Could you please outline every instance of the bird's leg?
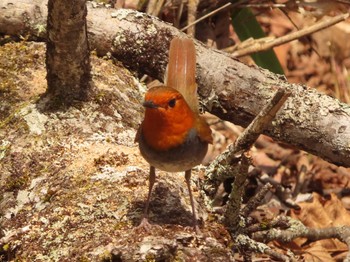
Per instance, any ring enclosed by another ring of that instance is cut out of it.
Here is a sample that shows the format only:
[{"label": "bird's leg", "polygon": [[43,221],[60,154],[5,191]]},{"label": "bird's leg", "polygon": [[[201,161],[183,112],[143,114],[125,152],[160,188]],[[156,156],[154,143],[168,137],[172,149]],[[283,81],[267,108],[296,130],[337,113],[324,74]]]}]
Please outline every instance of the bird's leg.
[{"label": "bird's leg", "polygon": [[197,222],[197,218],[194,203],[193,197],[191,189],[191,169],[186,171],[185,170],[185,175],[186,183],[188,188],[190,199],[192,210],[193,218],[194,228],[197,234],[200,234],[200,231]]},{"label": "bird's leg", "polygon": [[144,212],[143,217],[138,228],[144,228],[145,230],[149,230],[151,227],[150,223],[148,221],[149,210],[149,206],[152,190],[153,186],[155,182],[155,167],[151,166],[150,165],[149,183],[149,190],[146,205],[144,209]]}]

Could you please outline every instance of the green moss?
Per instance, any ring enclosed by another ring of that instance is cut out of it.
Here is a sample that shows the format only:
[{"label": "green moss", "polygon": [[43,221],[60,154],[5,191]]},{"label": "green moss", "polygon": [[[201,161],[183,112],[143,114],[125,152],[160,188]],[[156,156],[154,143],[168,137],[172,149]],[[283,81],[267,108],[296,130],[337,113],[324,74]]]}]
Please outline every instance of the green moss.
[{"label": "green moss", "polygon": [[[26,86],[26,82],[22,80],[31,74],[28,68],[34,69],[43,65],[44,61],[43,57],[40,57],[39,52],[37,52],[37,46],[28,44],[24,40],[23,42],[11,43],[6,44],[0,48],[0,101],[2,101],[0,107],[0,129],[11,120],[18,104],[22,99],[20,95],[23,95],[23,90]],[[24,74],[26,77],[23,78]]]},{"label": "green moss", "polygon": [[51,190],[48,190],[47,194],[44,196],[43,201],[44,203],[51,202],[52,197],[56,194],[56,191],[49,189]]},{"label": "green moss", "polygon": [[81,257],[77,260],[80,262],[90,262],[91,261],[88,257],[84,256]]},{"label": "green moss", "polygon": [[114,228],[112,229],[117,230],[121,230],[129,227],[130,226],[129,223],[128,223],[124,221],[120,221],[119,223],[115,224]]},{"label": "green moss", "polygon": [[99,105],[99,111],[108,116],[114,116],[114,109],[112,108],[119,108],[114,105],[118,98],[118,96],[112,92],[111,91],[101,90],[95,94],[94,99]]},{"label": "green moss", "polygon": [[5,186],[5,191],[13,191],[20,190],[24,188],[29,184],[30,178],[28,174],[15,174],[17,173],[13,174],[9,177],[6,179]]},{"label": "green moss", "polygon": [[[15,127],[12,127],[12,129],[15,129],[24,128],[25,131],[29,130],[28,129],[28,125],[23,121],[15,121],[19,119],[20,118],[16,118],[21,109],[26,105],[26,103],[19,106],[12,112],[8,112],[7,116],[3,119],[1,121],[1,109],[0,112],[0,128],[4,128],[7,125],[12,124],[16,124],[19,126]],[[4,101],[5,105],[8,101]]]},{"label": "green moss", "polygon": [[26,70],[28,66],[32,66],[37,57],[38,56],[34,57],[32,51],[25,42],[18,43],[9,43],[4,46],[0,49],[0,63],[1,67],[0,76],[5,77],[0,85],[0,91],[11,91],[14,87],[8,84],[13,83],[12,78],[17,79],[17,73]]},{"label": "green moss", "polygon": [[112,254],[108,251],[107,250],[99,256],[99,261],[103,262],[107,262],[120,261],[116,259],[118,258],[115,258],[113,254]]},{"label": "green moss", "polygon": [[10,246],[8,243],[2,246],[2,250],[6,252],[9,250]]},{"label": "green moss", "polygon": [[104,90],[98,90],[100,91],[96,92],[95,97],[94,97],[96,102],[100,104],[101,102],[102,104],[107,95],[107,92]]},{"label": "green moss", "polygon": [[10,250],[10,244],[7,243],[1,246],[0,247],[0,261],[6,261],[5,257],[6,259],[9,255],[8,254]]},{"label": "green moss", "polygon": [[155,262],[156,260],[154,254],[148,253],[145,258],[145,261],[148,262]]},{"label": "green moss", "polygon": [[126,165],[129,161],[128,155],[122,152],[120,154],[116,152],[112,153],[111,153],[107,152],[109,153],[104,154],[99,157],[94,159],[94,162],[95,166],[102,166],[106,165],[115,166],[119,166]]}]

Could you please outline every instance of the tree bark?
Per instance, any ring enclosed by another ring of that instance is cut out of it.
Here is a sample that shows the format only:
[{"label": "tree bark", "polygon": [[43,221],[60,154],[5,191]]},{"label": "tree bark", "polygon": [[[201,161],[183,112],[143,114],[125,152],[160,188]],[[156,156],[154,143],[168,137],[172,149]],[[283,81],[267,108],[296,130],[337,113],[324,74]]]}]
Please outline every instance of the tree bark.
[{"label": "tree bark", "polygon": [[87,99],[90,89],[91,76],[90,56],[87,34],[86,18],[87,14],[86,0],[77,0],[72,2],[71,0],[48,0],[47,37],[46,63],[48,88],[47,93],[58,104],[70,104],[75,101],[82,101]]},{"label": "tree bark", "polygon": [[[264,132],[275,139],[298,147],[336,164],[350,167],[350,106],[342,103],[335,99],[302,85],[288,83],[283,76],[277,75],[255,66],[248,66],[232,58],[228,54],[215,50],[208,49],[196,41],[197,57],[197,80],[202,101],[207,110],[221,118],[246,127],[260,111],[263,106],[273,95],[278,88],[283,87],[289,90],[292,94],[273,122]],[[101,8],[94,8],[92,4],[88,2],[88,23],[89,37],[91,46],[98,54],[103,55],[109,52],[126,66],[141,74],[145,73],[162,80],[166,68],[169,43],[174,36],[186,36],[172,26],[163,22],[156,18],[131,10],[120,10]],[[39,27],[43,17],[36,18],[38,13],[44,15],[42,8],[44,0],[27,0],[17,1],[3,0],[0,4],[0,29],[2,33],[15,34],[26,32],[30,34],[39,35],[35,28]]]}]

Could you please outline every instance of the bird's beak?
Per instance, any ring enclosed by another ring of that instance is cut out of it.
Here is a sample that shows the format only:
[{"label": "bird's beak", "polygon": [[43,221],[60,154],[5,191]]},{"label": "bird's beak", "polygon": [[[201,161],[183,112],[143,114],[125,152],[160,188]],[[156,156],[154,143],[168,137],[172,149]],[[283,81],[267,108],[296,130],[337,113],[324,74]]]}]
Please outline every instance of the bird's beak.
[{"label": "bird's beak", "polygon": [[159,107],[160,106],[156,104],[151,100],[147,100],[149,101],[144,101],[143,104],[144,107],[148,108],[152,108],[154,109]]}]

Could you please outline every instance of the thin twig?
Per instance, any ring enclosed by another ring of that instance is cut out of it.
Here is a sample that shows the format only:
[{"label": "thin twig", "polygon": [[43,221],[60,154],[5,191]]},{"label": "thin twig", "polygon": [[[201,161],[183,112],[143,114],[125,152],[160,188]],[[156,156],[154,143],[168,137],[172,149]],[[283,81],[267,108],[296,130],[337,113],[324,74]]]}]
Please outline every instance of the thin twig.
[{"label": "thin twig", "polygon": [[209,17],[226,8],[230,7],[233,4],[229,3],[228,3],[223,6],[205,15],[193,22],[188,24],[188,25],[182,28],[181,31],[185,31],[188,28],[192,26]]},{"label": "thin twig", "polygon": [[226,211],[224,215],[225,221],[224,221],[228,228],[230,232],[237,232],[240,226],[240,220],[245,218],[241,216],[239,211],[241,210],[242,198],[244,194],[247,181],[248,173],[248,169],[251,163],[251,157],[247,154],[243,153],[241,159],[242,160],[238,163],[239,171],[234,180],[232,184],[232,190],[230,194],[229,193],[229,198],[227,203],[227,207]]},{"label": "thin twig", "polygon": [[187,13],[187,20],[189,24],[193,24],[193,26],[188,27],[187,30],[187,34],[193,37],[194,39],[195,35],[195,23],[194,23],[196,19],[197,9],[199,1],[197,0],[189,0],[187,6],[188,6]]},{"label": "thin twig", "polygon": [[185,31],[188,28],[202,21],[211,16],[212,16],[217,13],[229,7],[232,8],[233,8],[245,3],[245,2],[249,2],[249,0],[242,0],[234,4],[230,3],[230,2],[220,7],[209,13],[205,15],[193,22],[188,24],[188,25],[181,29],[181,31]]},{"label": "thin twig", "polygon": [[207,169],[206,175],[206,179],[203,185],[204,190],[210,195],[214,195],[217,188],[221,182],[228,178],[233,177],[240,172],[236,165],[240,160],[240,153],[249,150],[258,137],[267,126],[271,122],[290,94],[291,93],[282,88],[280,87],[271,100],[267,103],[263,109],[238,138],[234,144],[229,146],[229,148],[216,158]]},{"label": "thin twig", "polygon": [[286,229],[290,227],[289,220],[284,216],[279,216],[277,217],[276,217],[271,221],[267,223],[260,223],[254,224],[246,228],[245,228],[243,232],[249,235],[250,235],[253,233],[261,231],[268,230],[272,228]]},{"label": "thin twig", "polygon": [[268,246],[266,244],[257,242],[254,240],[245,235],[241,234],[238,234],[234,239],[235,244],[239,249],[248,250],[257,253],[262,253],[267,254],[273,258],[278,260],[279,261],[295,261],[294,257],[289,257],[273,250]]},{"label": "thin twig", "polygon": [[246,6],[244,7],[255,8],[282,8],[286,7],[286,4],[247,4],[243,6]]},{"label": "thin twig", "polygon": [[295,187],[293,191],[292,196],[294,198],[301,192],[302,192],[303,187],[305,186],[305,182],[307,173],[307,167],[303,164],[300,169],[299,172],[298,176],[297,174],[297,179]]},{"label": "thin twig", "polygon": [[153,13],[155,9],[156,4],[156,0],[150,0],[148,3],[146,10],[146,13],[150,15],[153,15]]},{"label": "thin twig", "polygon": [[[236,231],[239,226],[239,222],[240,218],[244,218],[252,211],[250,210],[258,205],[259,201],[253,200],[247,208],[243,209],[243,213],[240,212],[241,209],[242,197],[245,191],[245,184],[247,180],[250,161],[249,155],[242,153],[248,151],[261,133],[269,125],[276,115],[278,111],[282,106],[290,95],[291,93],[282,88],[277,91],[273,97],[244,131],[237,139],[234,144],[229,147],[229,153],[227,157],[229,163],[231,163],[232,157],[239,155],[241,156],[241,161],[236,165],[240,166],[234,181],[232,190],[229,196],[229,200],[227,204],[227,209],[225,215],[225,222],[231,230]],[[265,191],[267,192],[271,185],[267,185]]]},{"label": "thin twig", "polygon": [[182,0],[180,3],[177,13],[177,14],[174,25],[175,25],[176,28],[179,28],[180,26],[180,22],[183,10],[184,5],[184,1]]},{"label": "thin twig", "polygon": [[298,261],[295,259],[287,257],[289,256],[283,255],[283,254],[273,250],[273,249],[269,248],[271,249],[265,249],[264,253],[277,260],[278,261]]},{"label": "thin twig", "polygon": [[[288,13],[284,8],[280,8],[279,10],[284,14],[294,27],[298,30],[300,30],[300,29],[296,23],[291,18]],[[309,43],[312,50],[314,52],[318,55],[317,56],[321,58],[320,54],[319,53],[316,49],[317,48],[314,48],[310,40],[308,39],[306,39]]]},{"label": "thin twig", "polygon": [[256,195],[252,197],[241,211],[241,216],[243,217],[247,217],[252,211],[256,209],[264,198],[265,196],[273,187],[270,183],[268,183],[264,185]]},{"label": "thin twig", "polygon": [[281,202],[285,204],[290,207],[295,208],[299,208],[299,207],[295,202],[293,199],[292,191],[289,188],[282,185],[267,174],[264,174],[260,177],[259,178],[262,183],[269,183],[276,189],[275,194]]},{"label": "thin twig", "polygon": [[300,38],[307,35],[317,32],[345,20],[349,17],[349,13],[345,13],[347,14],[342,14],[324,21],[319,22],[309,27],[286,35],[272,40],[270,36],[267,41],[265,38],[255,39],[249,47],[245,48],[235,51],[235,47],[231,47],[224,49],[224,51],[231,52],[233,57],[240,57],[248,55],[254,53],[271,49],[272,48]]},{"label": "thin twig", "polygon": [[287,99],[291,94],[291,93],[282,88],[277,90],[277,91],[273,97],[266,105],[263,109],[255,118],[250,124],[237,139],[234,145],[234,154],[236,154],[246,150],[250,148],[259,136],[263,131],[271,122],[274,118],[279,110],[283,105]]},{"label": "thin twig", "polygon": [[164,4],[164,1],[166,0],[151,0],[148,4],[146,11],[146,13],[155,16],[159,16],[159,15]]}]

